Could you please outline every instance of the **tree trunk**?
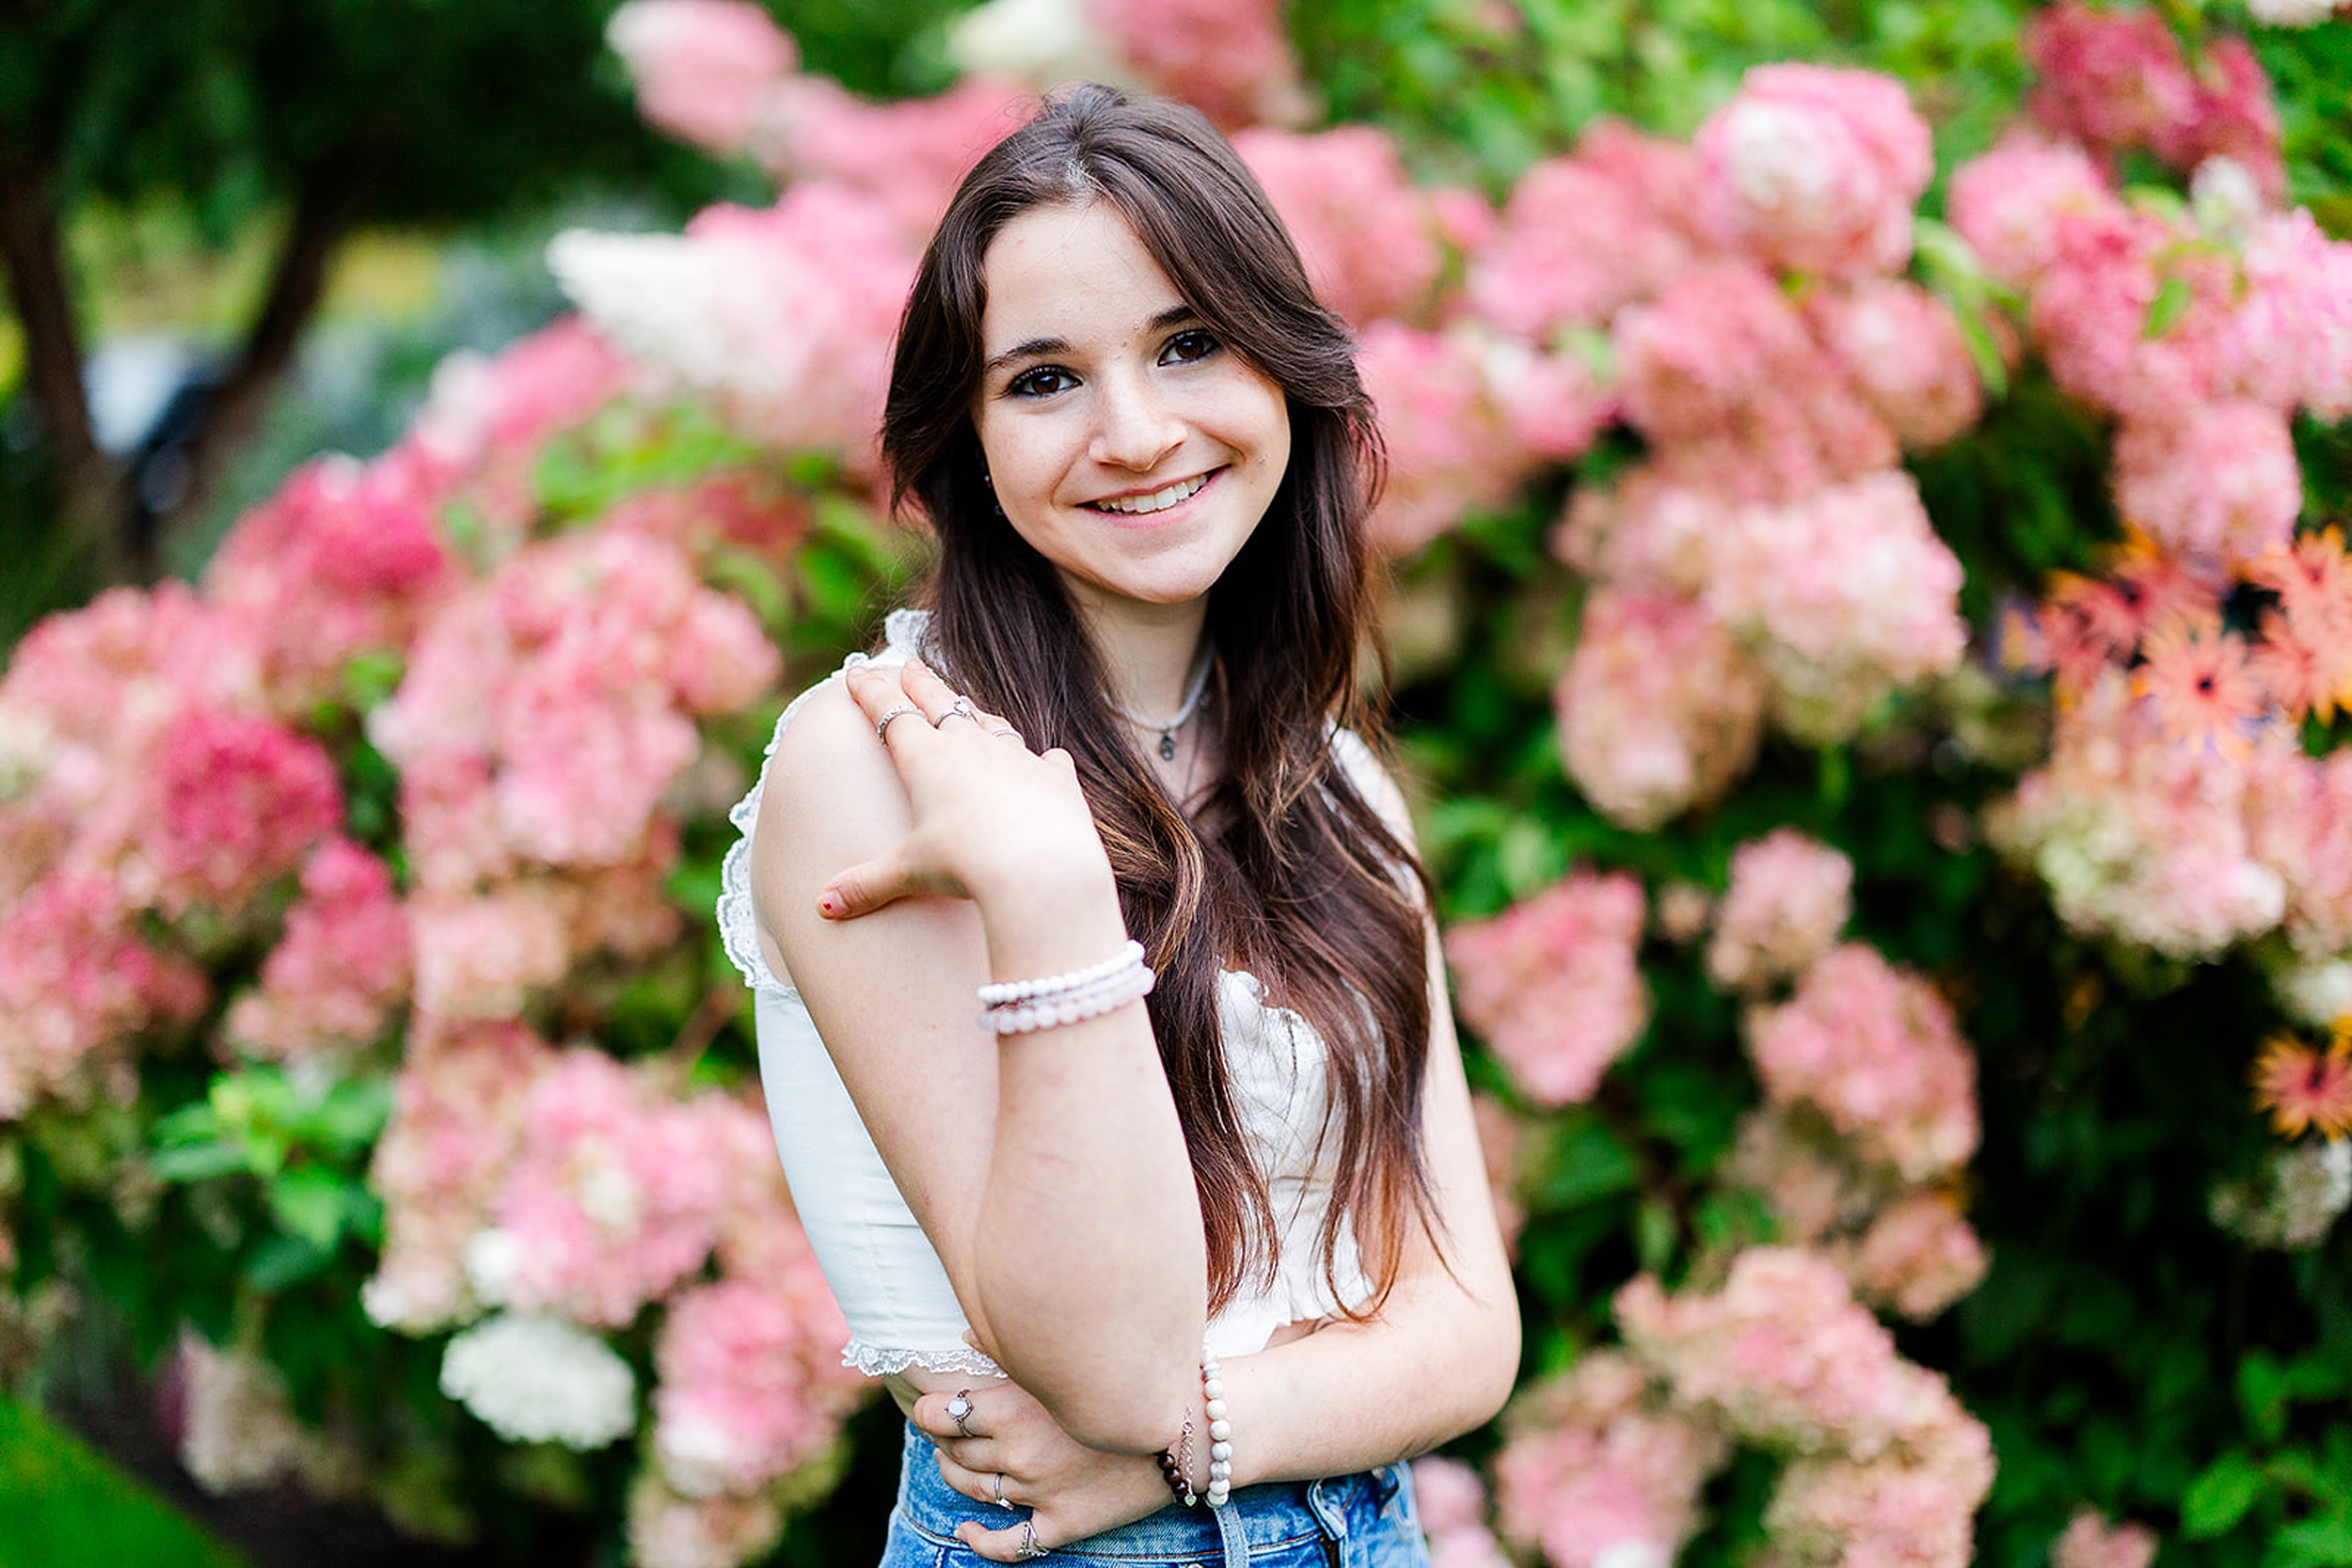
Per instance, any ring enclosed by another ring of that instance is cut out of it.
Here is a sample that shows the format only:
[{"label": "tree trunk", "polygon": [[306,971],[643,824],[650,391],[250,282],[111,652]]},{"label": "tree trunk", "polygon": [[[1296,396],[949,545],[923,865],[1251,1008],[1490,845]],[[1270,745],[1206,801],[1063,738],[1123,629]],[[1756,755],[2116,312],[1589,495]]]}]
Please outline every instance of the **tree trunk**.
[{"label": "tree trunk", "polygon": [[56,210],[56,167],[34,164],[14,151],[0,151],[0,261],[5,261],[10,296],[24,336],[29,386],[55,468],[64,528],[103,581],[119,580],[133,570],[133,556],[116,531],[119,474],[96,445],[83,377],[85,361],[67,274]]},{"label": "tree trunk", "polygon": [[263,301],[233,365],[210,396],[192,431],[180,445],[187,481],[166,511],[151,510],[148,497],[128,496],[122,535],[142,578],[151,579],[160,569],[162,542],[176,521],[196,515],[211,493],[222,462],[254,432],[275,388],[292,365],[303,333],[322,300],[334,254],[351,228],[347,202],[315,185],[298,198]]}]

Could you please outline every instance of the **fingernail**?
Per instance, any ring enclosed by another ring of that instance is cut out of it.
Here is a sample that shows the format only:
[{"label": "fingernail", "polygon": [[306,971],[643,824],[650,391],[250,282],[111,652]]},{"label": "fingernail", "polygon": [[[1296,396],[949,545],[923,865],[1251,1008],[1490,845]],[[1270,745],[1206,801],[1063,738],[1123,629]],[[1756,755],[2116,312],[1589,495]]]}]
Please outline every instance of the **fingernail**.
[{"label": "fingernail", "polygon": [[832,890],[828,890],[820,895],[818,903],[820,913],[827,916],[837,916],[843,911],[845,905],[840,895]]}]

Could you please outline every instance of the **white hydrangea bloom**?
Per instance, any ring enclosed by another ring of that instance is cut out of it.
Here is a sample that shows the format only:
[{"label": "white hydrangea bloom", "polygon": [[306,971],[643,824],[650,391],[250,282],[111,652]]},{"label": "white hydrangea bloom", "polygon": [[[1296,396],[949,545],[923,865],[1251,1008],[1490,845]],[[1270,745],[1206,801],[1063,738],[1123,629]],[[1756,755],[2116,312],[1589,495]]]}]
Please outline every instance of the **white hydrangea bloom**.
[{"label": "white hydrangea bloom", "polygon": [[2257,1180],[2249,1183],[2226,1183],[2216,1190],[2210,1202],[2214,1220],[2255,1246],[2303,1251],[2319,1245],[2352,1201],[2352,1140],[2339,1138],[2300,1144],[2274,1152]]},{"label": "white hydrangea bloom", "polygon": [[963,73],[1006,75],[1043,90],[1073,82],[1093,81],[1132,85],[1133,75],[1093,28],[1082,0],[989,0],[950,24],[946,37],[946,55]]},{"label": "white hydrangea bloom", "polygon": [[507,1313],[485,1321],[453,1338],[445,1353],[440,1377],[441,1392],[461,1403],[510,1442],[556,1442],[581,1451],[601,1447],[631,1432],[637,1419],[635,1380],[630,1367],[601,1339],[564,1319]]},{"label": "white hydrangea bloom", "polygon": [[2254,20],[2265,25],[2291,27],[2310,26],[2327,18],[2337,7],[2339,0],[2249,0],[2249,9]]},{"label": "white hydrangea bloom", "polygon": [[2337,1020],[2352,1013],[2352,958],[2340,957],[2282,971],[2272,976],[2272,988],[2281,1006],[2298,1022],[2318,1029],[2330,1028]]}]

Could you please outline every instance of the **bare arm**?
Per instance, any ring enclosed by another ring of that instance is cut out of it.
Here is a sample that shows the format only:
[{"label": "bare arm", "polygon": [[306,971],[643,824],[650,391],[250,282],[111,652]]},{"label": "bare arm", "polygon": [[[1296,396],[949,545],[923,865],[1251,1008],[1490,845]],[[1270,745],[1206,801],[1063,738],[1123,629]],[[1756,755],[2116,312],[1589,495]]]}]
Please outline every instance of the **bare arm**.
[{"label": "bare arm", "polygon": [[[1194,1369],[1205,1311],[1205,1243],[1186,1149],[1144,1007],[1131,1004],[1099,1019],[1001,1039],[977,1023],[978,985],[1082,969],[1112,954],[1126,938],[1107,862],[1066,755],[1037,756],[961,719],[930,726],[954,695],[927,672],[863,670],[809,701],[772,758],[754,849],[754,895],[874,1143],[941,1259],[967,1316],[1007,1370],[1073,1435],[1100,1449],[1143,1454],[1168,1443],[1198,1386]],[[910,698],[926,709],[894,722],[885,752],[873,721]]]},{"label": "bare arm", "polygon": [[[1379,1316],[1366,1324],[1340,1323],[1222,1365],[1233,1442],[1234,1484],[1350,1473],[1427,1451],[1492,1418],[1509,1395],[1518,1369],[1521,1328],[1505,1251],[1496,1224],[1433,925],[1427,941],[1433,1026],[1423,1100],[1423,1130],[1436,1208],[1446,1240],[1443,1257],[1426,1239],[1407,1252],[1395,1288]],[[1053,1544],[1139,1517],[1163,1506],[1168,1495],[1153,1465],[1131,1459],[1108,1462],[1068,1440],[1012,1387],[982,1395],[977,1439],[962,1439],[933,1397],[919,1402],[914,1418],[943,1449],[943,1474],[965,1494],[987,1501],[999,1470],[1011,1476],[1009,1496],[1039,1510],[1041,1538]],[[1020,1531],[966,1528],[967,1542],[995,1560],[1013,1560]],[[1382,804],[1403,828],[1403,805],[1389,784]]]}]

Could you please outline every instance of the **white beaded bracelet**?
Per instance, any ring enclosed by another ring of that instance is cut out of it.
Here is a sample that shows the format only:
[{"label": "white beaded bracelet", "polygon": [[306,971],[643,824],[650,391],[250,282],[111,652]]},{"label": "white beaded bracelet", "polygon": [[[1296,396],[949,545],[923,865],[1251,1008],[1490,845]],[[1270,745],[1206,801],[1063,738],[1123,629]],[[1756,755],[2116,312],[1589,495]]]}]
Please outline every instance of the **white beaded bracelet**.
[{"label": "white beaded bracelet", "polygon": [[995,1006],[1073,992],[1107,979],[1130,966],[1142,964],[1146,951],[1142,943],[1130,939],[1112,958],[1089,967],[1061,974],[1019,981],[988,983],[978,987],[978,998],[984,1006]]},{"label": "white beaded bracelet", "polygon": [[1207,1485],[1201,1497],[1211,1509],[1222,1509],[1230,1500],[1232,1466],[1231,1425],[1228,1419],[1219,1361],[1204,1345],[1201,1370],[1210,1460]]},{"label": "white beaded bracelet", "polygon": [[1151,993],[1156,975],[1143,961],[1144,948],[1131,940],[1113,959],[1072,974],[1037,980],[993,984],[979,989],[984,1009],[979,1019],[980,1026],[1001,1035],[1024,1033],[1076,1022],[1105,1014]]}]

